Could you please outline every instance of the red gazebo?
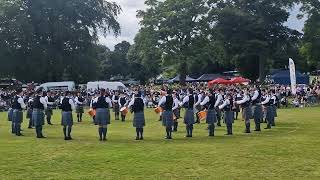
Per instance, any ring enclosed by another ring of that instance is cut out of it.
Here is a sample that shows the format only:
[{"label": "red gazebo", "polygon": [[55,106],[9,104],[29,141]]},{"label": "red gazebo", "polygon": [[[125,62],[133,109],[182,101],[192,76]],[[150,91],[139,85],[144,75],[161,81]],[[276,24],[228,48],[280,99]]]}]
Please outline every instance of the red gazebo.
[{"label": "red gazebo", "polygon": [[232,84],[248,83],[250,82],[250,80],[242,77],[241,77],[234,77],[236,78],[232,78],[229,82]]},{"label": "red gazebo", "polygon": [[209,82],[208,83],[209,86],[212,86],[216,84],[225,84],[223,85],[228,84],[230,84],[230,81],[226,80],[222,78],[218,78]]}]

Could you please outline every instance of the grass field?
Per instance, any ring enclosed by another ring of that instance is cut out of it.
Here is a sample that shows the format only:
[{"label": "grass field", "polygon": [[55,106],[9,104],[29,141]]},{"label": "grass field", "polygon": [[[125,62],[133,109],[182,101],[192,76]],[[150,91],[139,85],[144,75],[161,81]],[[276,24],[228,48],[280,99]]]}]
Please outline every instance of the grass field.
[{"label": "grass field", "polygon": [[128,117],[128,121],[124,123],[113,120],[108,130],[108,142],[98,142],[97,128],[91,124],[91,119],[87,116],[82,124],[75,123],[73,130],[73,141],[64,141],[59,119],[59,112],[56,110],[53,122],[54,126],[44,126],[44,133],[47,139],[35,139],[34,130],[26,129],[27,123],[23,123],[24,137],[16,137],[10,134],[10,126],[5,113],[0,113],[0,179],[282,179],[320,179],[320,107],[313,108],[278,110],[277,127],[271,130],[264,130],[260,133],[242,134],[244,126],[243,121],[236,121],[234,129],[234,136],[225,136],[225,126],[218,128],[215,137],[208,137],[205,124],[195,125],[194,138],[186,140],[184,124],[180,123],[179,132],[175,133],[172,140],[164,140],[165,130],[157,120],[159,118],[150,110],[146,111],[147,122],[144,141],[135,141],[135,130],[132,126],[131,116]]}]

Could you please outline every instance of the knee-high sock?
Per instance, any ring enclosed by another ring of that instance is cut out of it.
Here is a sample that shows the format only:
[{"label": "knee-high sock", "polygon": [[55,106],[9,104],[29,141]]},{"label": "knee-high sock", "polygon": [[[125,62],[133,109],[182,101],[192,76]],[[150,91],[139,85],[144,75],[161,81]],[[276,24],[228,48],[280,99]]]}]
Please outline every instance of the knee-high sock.
[{"label": "knee-high sock", "polygon": [[11,126],[12,128],[12,132],[14,135],[16,131],[15,128],[15,123],[12,122]]},{"label": "knee-high sock", "polygon": [[82,120],[82,118],[83,114],[81,112],[79,117],[80,119],[80,123]]},{"label": "knee-high sock", "polygon": [[191,125],[193,124],[189,125],[189,130],[190,128],[189,132],[190,130],[190,136],[194,135],[192,134],[193,132],[193,125]]},{"label": "knee-high sock", "polygon": [[65,139],[67,136],[67,129],[66,131],[67,127],[65,126],[63,126],[63,132]]},{"label": "knee-high sock", "polygon": [[21,134],[20,130],[21,132],[21,124],[20,123],[16,123],[16,135],[20,135]]},{"label": "knee-high sock", "polygon": [[46,119],[47,119],[47,123],[50,124],[51,124],[51,115],[48,115]]},{"label": "knee-high sock", "polygon": [[105,126],[103,129],[103,139],[106,139],[107,132],[107,128]]},{"label": "knee-high sock", "polygon": [[140,132],[140,128],[136,128],[136,135],[138,138],[140,133],[138,132]]},{"label": "knee-high sock", "polygon": [[70,139],[71,137],[72,126],[68,126],[68,129],[67,134]]},{"label": "knee-high sock", "polygon": [[142,128],[140,128],[140,138],[144,136],[143,135],[144,129]]},{"label": "knee-high sock", "polygon": [[98,127],[100,128],[98,130],[100,139],[102,139],[102,136],[103,132],[102,127]]}]

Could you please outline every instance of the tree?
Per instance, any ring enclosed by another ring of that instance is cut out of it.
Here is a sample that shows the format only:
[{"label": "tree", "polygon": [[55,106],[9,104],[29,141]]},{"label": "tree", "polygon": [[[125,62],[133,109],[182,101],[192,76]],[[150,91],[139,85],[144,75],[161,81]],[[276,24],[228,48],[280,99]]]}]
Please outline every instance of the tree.
[{"label": "tree", "polygon": [[5,76],[14,76],[19,79],[29,81],[54,81],[61,80],[64,72],[69,72],[70,78],[76,79],[81,82],[97,77],[96,69],[98,68],[97,55],[95,46],[100,32],[104,35],[112,31],[117,36],[120,32],[120,27],[116,19],[121,9],[117,4],[99,0],[17,0],[11,1],[7,0],[0,4],[0,11],[2,14],[0,18],[0,30],[1,48],[0,52],[1,56],[1,64],[7,64],[8,68],[2,75]]}]

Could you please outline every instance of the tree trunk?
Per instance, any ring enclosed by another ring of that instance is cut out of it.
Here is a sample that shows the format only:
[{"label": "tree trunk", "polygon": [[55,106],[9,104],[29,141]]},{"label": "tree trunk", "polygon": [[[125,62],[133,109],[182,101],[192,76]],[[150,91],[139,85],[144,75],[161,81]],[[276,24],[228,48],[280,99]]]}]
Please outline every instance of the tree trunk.
[{"label": "tree trunk", "polygon": [[179,81],[180,79],[180,84],[184,86],[185,84],[186,86],[186,82],[187,68],[187,64],[185,60],[184,61],[180,63],[179,71],[180,73],[180,75],[179,79],[180,77]]},{"label": "tree trunk", "polygon": [[259,79],[260,83],[263,83],[266,77],[266,59],[264,57],[260,56],[259,57]]}]

